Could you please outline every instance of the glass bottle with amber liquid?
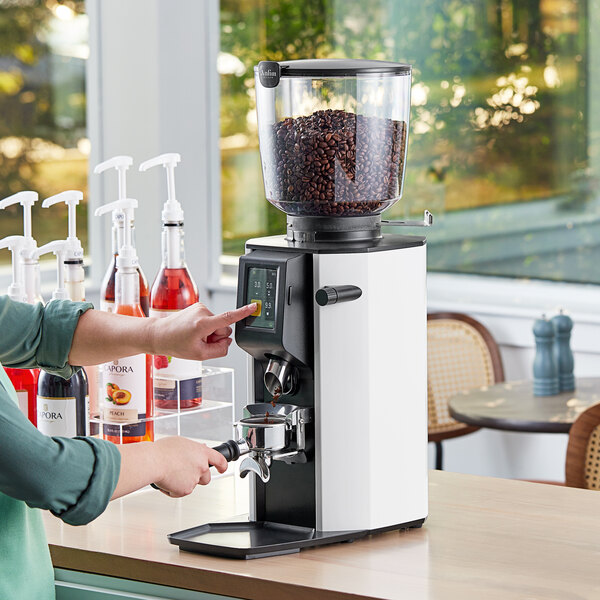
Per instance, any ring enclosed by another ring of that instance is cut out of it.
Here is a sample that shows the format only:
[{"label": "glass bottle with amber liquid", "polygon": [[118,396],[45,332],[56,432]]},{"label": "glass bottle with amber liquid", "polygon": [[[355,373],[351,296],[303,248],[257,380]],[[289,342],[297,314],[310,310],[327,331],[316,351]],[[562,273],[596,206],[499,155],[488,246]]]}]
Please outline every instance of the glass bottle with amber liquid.
[{"label": "glass bottle with amber liquid", "polygon": [[[106,271],[101,285],[100,300],[100,309],[107,312],[115,312],[115,284],[117,268],[117,260],[119,249],[123,242],[124,230],[124,215],[122,211],[113,211],[112,238],[112,257]],[[140,266],[137,268],[139,280],[140,300],[140,305],[145,316],[149,316],[150,293],[147,279]]]},{"label": "glass bottle with amber liquid", "polygon": [[[151,355],[140,354],[115,360],[102,366],[102,377],[101,416],[103,423],[103,438],[116,443],[130,443],[154,440],[153,421],[147,419],[153,416],[151,369]],[[125,232],[123,244],[116,259],[115,294],[115,313],[142,318],[145,316],[140,303],[140,293],[137,255],[132,242],[131,224],[133,219],[133,210],[137,205],[137,201],[130,199],[123,199],[97,209],[96,215],[101,215],[115,208],[125,209]]]}]

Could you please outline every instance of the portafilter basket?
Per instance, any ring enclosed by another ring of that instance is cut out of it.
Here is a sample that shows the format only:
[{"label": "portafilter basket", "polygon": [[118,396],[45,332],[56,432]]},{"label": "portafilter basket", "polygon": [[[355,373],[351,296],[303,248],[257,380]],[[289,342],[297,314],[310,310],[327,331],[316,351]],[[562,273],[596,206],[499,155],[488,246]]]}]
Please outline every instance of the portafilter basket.
[{"label": "portafilter basket", "polygon": [[238,425],[241,429],[241,436],[247,443],[251,451],[264,452],[275,452],[283,449],[288,446],[290,428],[284,416],[273,415],[265,416],[252,416],[239,420]]}]

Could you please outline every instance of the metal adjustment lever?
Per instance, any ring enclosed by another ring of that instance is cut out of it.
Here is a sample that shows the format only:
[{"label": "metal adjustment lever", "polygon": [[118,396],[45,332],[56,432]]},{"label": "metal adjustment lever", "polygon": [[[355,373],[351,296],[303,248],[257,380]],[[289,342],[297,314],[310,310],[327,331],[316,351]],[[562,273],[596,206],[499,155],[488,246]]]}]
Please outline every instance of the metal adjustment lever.
[{"label": "metal adjustment lever", "polygon": [[350,285],[342,285],[338,286],[325,286],[317,291],[315,295],[316,302],[321,306],[325,306],[330,304],[334,304],[340,302],[346,302],[355,300],[361,297],[363,291],[358,286]]},{"label": "metal adjustment lever", "polygon": [[428,227],[433,225],[433,215],[428,210],[424,210],[424,217],[422,221],[410,220],[404,220],[406,221],[398,220],[394,221],[386,220],[382,220],[381,223],[382,225],[391,226],[400,226],[423,227]]}]

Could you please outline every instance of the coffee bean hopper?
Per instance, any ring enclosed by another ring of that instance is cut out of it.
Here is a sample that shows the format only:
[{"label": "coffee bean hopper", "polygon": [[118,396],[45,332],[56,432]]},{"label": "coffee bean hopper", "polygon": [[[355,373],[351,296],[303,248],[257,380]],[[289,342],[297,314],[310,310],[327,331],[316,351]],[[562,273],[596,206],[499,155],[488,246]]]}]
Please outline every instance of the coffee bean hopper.
[{"label": "coffee bean hopper", "polygon": [[[287,234],[248,241],[239,265],[237,306],[257,302],[256,313],[236,325],[235,340],[249,355],[249,402],[238,428],[237,438],[218,447],[232,461],[243,456],[239,474],[251,476],[250,520],[242,523],[212,523],[170,535],[170,541],[186,550],[239,558],[253,558],[297,551],[304,547],[351,540],[382,531],[420,527],[427,516],[426,245],[425,237],[382,233],[381,213],[401,198],[406,156],[410,102],[411,67],[405,64],[358,60],[304,60],[260,63],[255,69],[259,137],[266,199],[287,214]],[[423,221],[393,223],[399,225],[431,225],[431,215],[426,212]]]}]

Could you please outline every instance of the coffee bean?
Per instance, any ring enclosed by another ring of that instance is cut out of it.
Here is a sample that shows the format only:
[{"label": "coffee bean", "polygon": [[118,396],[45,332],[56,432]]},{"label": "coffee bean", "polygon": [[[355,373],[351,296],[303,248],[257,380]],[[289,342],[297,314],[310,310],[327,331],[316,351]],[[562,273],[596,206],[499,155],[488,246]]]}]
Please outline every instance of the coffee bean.
[{"label": "coffee bean", "polygon": [[406,143],[406,122],[360,115],[340,110],[323,110],[305,117],[287,118],[272,126],[272,136],[268,139],[261,139],[265,187],[269,201],[289,214],[339,216],[378,214],[398,197],[403,174]]}]

